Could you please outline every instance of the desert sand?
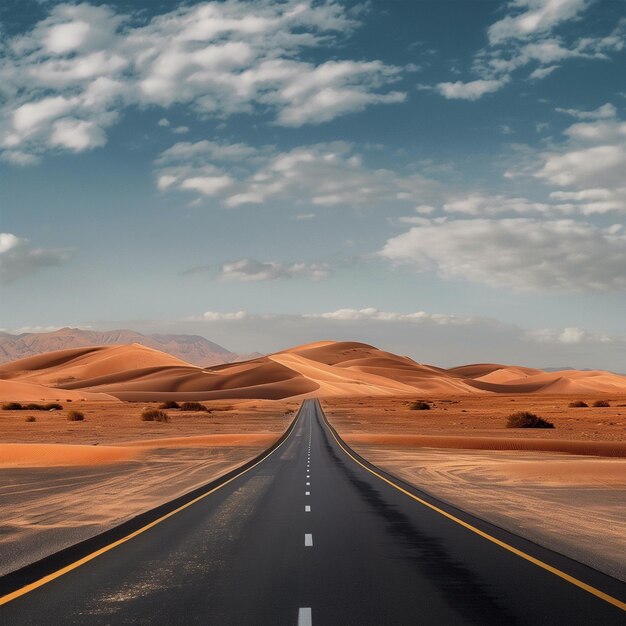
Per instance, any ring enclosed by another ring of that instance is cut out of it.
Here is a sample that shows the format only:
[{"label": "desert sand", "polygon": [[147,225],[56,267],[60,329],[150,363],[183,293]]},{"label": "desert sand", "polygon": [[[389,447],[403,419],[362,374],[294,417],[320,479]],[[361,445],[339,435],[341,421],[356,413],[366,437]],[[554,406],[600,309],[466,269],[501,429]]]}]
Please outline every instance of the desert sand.
[{"label": "desert sand", "polygon": [[[0,365],[0,401],[59,401],[63,411],[0,411],[0,466],[4,478],[0,486],[0,529],[10,557],[3,565],[5,572],[89,536],[219,476],[266,449],[286,429],[303,397],[322,397],[330,419],[349,444],[374,463],[441,498],[610,573],[625,577],[614,556],[624,550],[626,485],[626,377],[600,371],[545,372],[530,368],[497,364],[476,364],[447,369],[421,364],[362,343],[322,341],[239,363],[202,368],[139,344],[83,347],[46,353]],[[141,410],[164,400],[199,400],[208,403],[212,413],[171,411],[172,423],[141,422]],[[507,414],[528,409],[555,423],[554,430],[506,429]],[[608,400],[609,408],[569,408],[570,400]],[[68,422],[65,411],[76,408],[85,414],[84,422]],[[431,410],[410,411],[411,400],[428,400]]]},{"label": "desert sand", "polygon": [[[211,413],[170,410],[171,423],[142,422],[139,415],[147,405],[116,402],[86,402],[65,404],[64,409],[80,408],[85,414],[85,422],[68,422],[64,411],[0,411],[0,532],[3,544],[3,557],[0,567],[1,575],[96,534],[210,481],[251,459],[273,444],[293,419],[298,403],[256,401],[208,402]],[[25,415],[36,415],[36,422],[25,422]]]},{"label": "desert sand", "polygon": [[[435,497],[621,579],[626,580],[626,473],[626,395],[611,397],[612,408],[568,408],[571,396],[532,395],[510,397],[458,396],[454,398],[431,399],[433,409],[423,411],[412,411],[404,398],[363,400],[340,398],[327,399],[322,403],[330,421],[350,446],[369,461]],[[505,429],[506,415],[521,409],[533,411],[555,423],[555,430]],[[580,398],[591,402],[597,396]]]},{"label": "desert sand", "polygon": [[77,348],[52,352],[0,365],[0,400],[24,400],[55,397],[62,397],[64,393],[79,392],[87,399],[97,399],[86,394],[98,393],[128,401],[203,400],[226,398],[247,398],[274,399],[316,397],[370,397],[424,394],[436,396],[466,394],[626,394],[626,377],[602,371],[574,371],[546,372],[529,368],[496,364],[479,364],[446,369],[418,363],[409,358],[392,354],[363,343],[326,341],[299,346],[247,361],[205,368],[194,366],[168,354],[137,344]]}]

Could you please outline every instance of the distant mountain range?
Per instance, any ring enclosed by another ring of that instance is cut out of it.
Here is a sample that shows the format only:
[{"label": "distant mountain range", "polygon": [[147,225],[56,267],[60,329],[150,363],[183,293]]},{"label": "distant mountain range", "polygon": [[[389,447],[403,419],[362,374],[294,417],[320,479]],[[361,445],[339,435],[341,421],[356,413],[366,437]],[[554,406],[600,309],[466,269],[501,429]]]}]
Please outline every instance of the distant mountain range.
[{"label": "distant mountain range", "polygon": [[13,334],[0,332],[0,364],[48,352],[89,346],[123,344],[140,344],[169,354],[189,363],[203,367],[230,363],[260,356],[258,353],[247,355],[238,355],[217,344],[197,335],[171,334],[172,335],[158,334],[145,335],[135,331],[125,329],[106,331],[93,331],[74,328],[63,328],[53,332]]}]

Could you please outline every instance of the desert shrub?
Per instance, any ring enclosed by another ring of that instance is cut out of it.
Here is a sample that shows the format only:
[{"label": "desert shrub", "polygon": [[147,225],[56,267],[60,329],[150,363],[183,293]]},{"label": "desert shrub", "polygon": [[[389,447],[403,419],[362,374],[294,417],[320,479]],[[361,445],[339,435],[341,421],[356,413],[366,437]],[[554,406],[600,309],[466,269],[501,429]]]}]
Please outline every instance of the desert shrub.
[{"label": "desert shrub", "polygon": [[575,401],[570,402],[568,406],[571,408],[584,408],[588,407],[588,404],[583,401],[579,400]]},{"label": "desert shrub", "polygon": [[415,401],[410,404],[410,409],[413,410],[430,410],[431,408],[430,404],[428,402],[421,400],[417,400],[419,401]]},{"label": "desert shrub", "polygon": [[34,422],[36,421],[36,417],[34,416],[26,416],[25,421],[26,422]]},{"label": "desert shrub", "polygon": [[16,402],[7,402],[9,403],[4,403],[2,406],[2,410],[21,410],[24,408],[20,403]]},{"label": "desert shrub", "polygon": [[180,406],[177,402],[172,400],[168,400],[160,404],[158,408],[161,409],[178,409],[181,407]]},{"label": "desert shrub", "polygon": [[26,410],[46,410],[46,406],[41,404],[35,403],[31,403],[23,405],[23,409]]},{"label": "desert shrub", "polygon": [[77,411],[72,410],[67,412],[67,420],[72,421],[84,421],[85,417],[83,412]]},{"label": "desert shrub", "polygon": [[71,403],[72,401],[72,399],[66,399],[66,402]]},{"label": "desert shrub", "polygon": [[532,413],[525,411],[517,412],[512,414],[508,417],[506,427],[509,428],[554,428],[554,424]]},{"label": "desert shrub", "polygon": [[606,407],[610,407],[610,403],[608,401],[604,400],[597,400],[591,405],[594,407],[601,407],[605,408]]},{"label": "desert shrub", "polygon": [[183,402],[180,406],[181,411],[202,411],[209,412],[208,407],[198,402]]},{"label": "desert shrub", "polygon": [[57,403],[49,403],[44,406],[45,410],[62,410],[63,408],[61,404]]},{"label": "desert shrub", "polygon": [[170,420],[169,415],[164,411],[157,409],[147,409],[142,412],[141,417],[142,421],[146,421],[169,422]]}]

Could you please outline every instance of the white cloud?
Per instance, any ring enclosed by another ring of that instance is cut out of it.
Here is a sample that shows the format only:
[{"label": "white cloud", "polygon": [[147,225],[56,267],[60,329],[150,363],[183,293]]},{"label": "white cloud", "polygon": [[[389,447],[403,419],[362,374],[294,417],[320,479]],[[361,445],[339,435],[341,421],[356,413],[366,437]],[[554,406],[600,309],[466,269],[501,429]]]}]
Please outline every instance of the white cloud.
[{"label": "white cloud", "polygon": [[71,251],[67,249],[53,249],[33,248],[27,240],[10,233],[0,233],[0,283],[10,283],[44,268],[60,265],[71,257]]},{"label": "white cloud", "polygon": [[500,44],[509,39],[524,39],[536,34],[548,32],[561,23],[575,17],[585,9],[588,4],[588,0],[514,0],[508,3],[514,14],[507,16],[491,25],[488,30],[489,39],[491,44]]},{"label": "white cloud", "polygon": [[461,279],[516,291],[579,292],[607,291],[626,292],[626,234],[621,227],[605,229],[598,228],[588,223],[571,220],[540,221],[528,218],[499,219],[473,219],[438,221],[423,224],[388,240],[380,252],[381,257],[397,263],[409,263],[419,271],[434,270],[445,279]]},{"label": "white cloud", "polygon": [[449,82],[442,82],[437,85],[437,89],[442,95],[448,99],[455,99],[476,100],[480,98],[485,94],[494,92],[498,90],[507,82],[505,79],[489,80],[480,79],[464,83],[463,81]]},{"label": "white cloud", "polygon": [[619,336],[587,331],[578,327],[568,327],[560,329],[551,328],[528,331],[525,333],[530,340],[541,343],[573,345],[586,344],[592,344],[605,345],[609,343],[613,344],[626,343],[626,336]]},{"label": "white cloud", "polygon": [[608,60],[612,53],[621,51],[624,47],[624,35],[626,31],[626,21],[619,20],[610,34],[590,34],[584,37],[576,37],[574,29],[566,33],[560,27],[567,22],[580,19],[583,14],[593,3],[587,0],[512,0],[506,4],[507,15],[492,24],[488,29],[489,45],[475,55],[472,67],[474,77],[471,81],[441,82],[434,88],[446,98],[476,100],[488,93],[493,93],[506,85],[517,71],[530,66],[528,78],[533,81],[544,79],[555,71],[567,60],[578,58]]},{"label": "white cloud", "polygon": [[342,322],[367,321],[390,322],[407,322],[413,324],[460,325],[467,325],[475,323],[475,318],[433,313],[428,313],[421,311],[410,313],[402,313],[381,311],[375,308],[370,307],[361,309],[344,308],[329,312],[303,315],[306,318],[317,318],[327,320],[333,320]]},{"label": "white cloud", "polygon": [[591,111],[585,111],[577,109],[572,109],[556,108],[556,111],[562,113],[569,115],[578,119],[587,120],[595,120],[608,119],[616,117],[617,113],[616,107],[610,103],[606,103],[596,109]]},{"label": "white cloud", "polygon": [[537,68],[530,73],[529,78],[531,80],[540,80],[548,76],[558,69],[559,65],[549,65],[551,66]]},{"label": "white cloud", "polygon": [[327,278],[330,274],[330,267],[325,264],[314,264],[298,263],[288,264],[276,262],[262,262],[252,259],[242,259],[237,261],[223,264],[220,269],[220,275],[224,280],[245,281],[259,281],[274,280],[286,278],[303,278],[315,281]]},{"label": "white cloud", "polygon": [[573,110],[566,112],[577,117],[595,121],[575,123],[565,130],[566,141],[550,150],[539,154],[537,158],[538,162],[534,175],[549,185],[557,188],[550,192],[551,199],[561,202],[564,209],[574,210],[586,215],[613,213],[626,214],[626,123],[614,117],[615,113],[611,107],[605,105],[591,112],[584,112]]},{"label": "white cloud", "polygon": [[[180,188],[186,190],[194,190],[206,196],[213,196],[225,188],[230,186],[233,181],[229,176],[198,176],[187,178],[180,183]],[[165,184],[165,188],[169,187],[171,183]],[[163,177],[161,177],[159,181],[163,181]]]},{"label": "white cloud", "polygon": [[[104,145],[106,129],[116,122],[120,113],[129,107],[142,107],[184,105],[201,117],[271,111],[277,124],[289,126],[321,123],[374,104],[402,102],[405,94],[388,89],[402,70],[375,60],[326,60],[317,64],[301,59],[312,48],[331,50],[336,38],[351,32],[359,25],[339,3],[318,4],[310,0],[266,0],[252,6],[242,0],[202,2],[157,15],[137,26],[138,18],[117,14],[108,6],[59,4],[51,8],[48,16],[27,33],[6,40],[0,51],[0,146],[7,160],[25,164],[52,148],[82,151]],[[160,119],[159,126],[169,126],[167,118]],[[182,133],[181,125],[172,131]]]},{"label": "white cloud", "polygon": [[106,137],[102,128],[91,122],[73,119],[62,119],[54,122],[49,142],[53,146],[59,146],[75,152],[79,152],[96,147],[103,146],[106,142]]},{"label": "white cloud", "polygon": [[208,311],[197,317],[186,318],[189,320],[195,320],[212,322],[227,321],[240,321],[248,318],[249,317],[247,313],[243,311],[231,312],[218,312]]},{"label": "white cloud", "polygon": [[450,213],[458,213],[473,216],[490,216],[502,214],[520,214],[543,213],[549,212],[553,209],[552,205],[539,202],[534,202],[522,197],[507,197],[503,195],[488,195],[476,193],[469,193],[471,194],[458,198],[451,199],[442,205],[444,211]]},{"label": "white cloud", "polygon": [[[316,206],[342,206],[353,207],[379,205],[387,205],[391,202],[413,203],[432,192],[435,183],[418,175],[400,175],[387,169],[371,169],[364,165],[362,156],[356,153],[353,146],[344,142],[336,142],[297,147],[283,154],[268,146],[257,149],[243,144],[222,144],[206,141],[195,143],[181,142],[164,151],[157,160],[157,185],[161,190],[188,189],[202,192],[203,181],[207,178],[211,193],[220,193],[224,204],[231,207],[247,204],[260,204],[272,199],[287,199],[298,205],[304,203]],[[216,190],[211,183],[216,177],[223,183]]]}]

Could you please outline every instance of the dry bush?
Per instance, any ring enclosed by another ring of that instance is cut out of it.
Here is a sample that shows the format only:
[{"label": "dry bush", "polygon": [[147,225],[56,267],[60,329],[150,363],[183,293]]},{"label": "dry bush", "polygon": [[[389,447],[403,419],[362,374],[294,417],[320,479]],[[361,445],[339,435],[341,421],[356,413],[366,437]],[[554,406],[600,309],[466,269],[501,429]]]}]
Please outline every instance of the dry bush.
[{"label": "dry bush", "polygon": [[142,412],[141,417],[141,421],[146,421],[169,422],[170,420],[169,415],[165,411],[157,409],[147,409]]},{"label": "dry bush", "polygon": [[73,411],[68,411],[67,416],[67,420],[72,421],[84,421],[85,417],[84,413],[77,411],[71,410]]},{"label": "dry bush", "polygon": [[591,405],[594,407],[600,408],[601,407],[603,408],[610,407],[610,403],[608,401],[604,400],[597,400]]},{"label": "dry bush", "polygon": [[205,405],[198,402],[183,402],[180,406],[181,411],[188,411],[201,412],[199,411],[209,412],[209,408]]},{"label": "dry bush", "polygon": [[525,411],[512,413],[507,419],[506,428],[554,428],[554,424],[532,413]]},{"label": "dry bush", "polygon": [[177,401],[169,400],[160,404],[158,408],[161,409],[180,409],[180,406]]},{"label": "dry bush", "polygon": [[568,406],[571,408],[584,408],[588,407],[588,404],[583,401],[579,400],[575,401],[570,402]]},{"label": "dry bush", "polygon": [[430,404],[427,401],[419,400],[411,403],[409,408],[412,410],[430,410],[431,408]]},{"label": "dry bush", "polygon": [[22,410],[24,407],[20,404],[22,403],[14,402],[7,402],[9,403],[4,403],[2,406],[2,410]]},{"label": "dry bush", "polygon": [[36,417],[34,416],[26,416],[25,421],[26,422],[34,422],[36,421]]},{"label": "dry bush", "polygon": [[62,410],[63,408],[62,404],[56,403],[49,403],[44,406],[45,410]]}]

